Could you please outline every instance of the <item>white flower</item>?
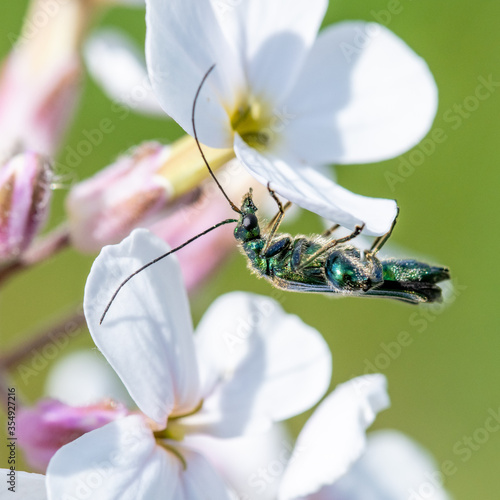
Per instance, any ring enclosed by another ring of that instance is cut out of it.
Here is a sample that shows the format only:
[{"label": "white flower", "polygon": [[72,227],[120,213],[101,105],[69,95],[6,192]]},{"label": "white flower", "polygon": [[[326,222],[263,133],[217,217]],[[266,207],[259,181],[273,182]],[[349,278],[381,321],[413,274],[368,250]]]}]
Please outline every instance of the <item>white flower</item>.
[{"label": "white flower", "polygon": [[89,72],[94,79],[99,84],[110,99],[126,108],[130,108],[139,113],[167,118],[165,113],[160,106],[151,87],[143,54],[134,41],[123,32],[115,29],[107,28],[96,31],[85,43],[83,54]]},{"label": "white flower", "polygon": [[[378,431],[366,437],[366,429],[372,424],[377,413],[389,406],[385,377],[375,374],[356,378],[341,385],[321,403],[302,430],[293,449],[278,430],[269,436],[269,442],[257,448],[254,441],[245,437],[233,440],[218,441],[208,438],[190,438],[190,442],[209,450],[218,470],[231,485],[241,498],[249,500],[290,500],[294,499],[313,500],[415,500],[423,498],[430,500],[450,500],[440,480],[439,467],[427,452],[407,437],[397,431]],[[237,468],[234,463],[234,457],[240,457]]]},{"label": "white flower", "polygon": [[437,109],[437,90],[427,65],[398,38],[384,27],[373,23],[343,22],[317,33],[328,3],[324,0],[303,1],[293,0],[245,0],[229,3],[222,0],[147,0],[146,58],[151,82],[161,105],[188,133],[193,134],[191,119],[194,95],[203,77],[212,65],[216,65],[202,90],[196,115],[196,126],[201,142],[215,148],[234,148],[235,154],[251,173],[262,183],[271,182],[272,187],[287,199],[324,217],[350,228],[365,222],[365,233],[375,235],[387,232],[396,214],[395,201],[362,197],[343,189],[313,167],[328,163],[358,163],[378,161],[396,156],[415,145],[429,130]]},{"label": "white flower", "polygon": [[97,404],[105,400],[112,400],[133,407],[133,402],[119,378],[100,353],[94,349],[87,349],[74,351],[59,359],[52,366],[46,377],[44,393],[46,397],[58,400],[68,405],[77,406],[84,406]]},{"label": "white flower", "polygon": [[372,433],[368,437],[366,448],[360,458],[347,473],[332,485],[325,488],[310,500],[328,500],[334,498],[341,498],[347,500],[419,500],[424,498],[428,500],[449,500],[450,496],[443,487],[440,467],[429,453],[419,445],[403,434],[396,431],[385,430]]},{"label": "white flower", "polygon": [[274,300],[239,292],[228,294],[218,299],[205,314],[194,337],[187,298],[178,264],[174,258],[165,259],[137,276],[122,289],[101,326],[99,320],[106,303],[119,283],[133,271],[168,250],[163,242],[145,230],[137,230],[119,245],[104,248],[92,267],[85,290],[84,310],[94,341],[119,376],[142,413],[125,417],[90,432],[61,448],[50,461],[47,471],[49,497],[91,494],[93,499],[168,499],[229,498],[226,487],[203,456],[181,440],[187,434],[233,437],[265,430],[274,422],[288,418],[314,405],[327,389],[331,371],[331,358],[327,345],[318,332],[300,321],[296,316],[286,314]]},{"label": "white flower", "polygon": [[[379,374],[356,378],[337,388],[317,409],[300,434],[293,452],[288,440],[279,427],[273,427],[273,431],[258,437],[219,440],[206,436],[187,437],[189,445],[205,452],[217,466],[218,470],[233,487],[240,497],[249,500],[284,500],[301,498],[305,500],[328,500],[341,498],[345,500],[401,500],[405,499],[450,500],[443,486],[439,467],[427,451],[401,433],[394,431],[378,431],[365,438],[365,430],[372,423],[376,413],[388,406],[384,377]],[[20,472],[17,479],[18,490],[28,500],[44,500],[45,496],[43,476]]]},{"label": "white flower", "polygon": [[323,401],[305,425],[297,439],[294,454],[283,476],[278,496],[280,500],[286,500],[309,496],[319,491],[325,486],[331,484],[348,471],[350,467],[361,455],[366,443],[365,431],[374,421],[377,413],[389,406],[389,397],[386,390],[386,378],[379,374],[359,377],[341,385]]}]

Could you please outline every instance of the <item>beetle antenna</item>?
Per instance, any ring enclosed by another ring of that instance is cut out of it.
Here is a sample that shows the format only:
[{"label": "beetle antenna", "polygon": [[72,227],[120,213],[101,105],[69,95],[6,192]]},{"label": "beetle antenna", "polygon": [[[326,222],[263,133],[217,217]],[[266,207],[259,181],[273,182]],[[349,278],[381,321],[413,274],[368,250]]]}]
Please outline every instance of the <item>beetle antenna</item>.
[{"label": "beetle antenna", "polygon": [[235,219],[227,219],[223,221],[218,223],[195,236],[173,249],[149,262],[140,268],[130,275],[123,281],[121,283],[115,291],[113,295],[107,305],[100,319],[99,324],[103,324],[102,323],[112,304],[120,291],[124,286],[127,283],[135,276],[154,264],[183,248],[184,247],[197,239],[202,236],[223,225],[234,222],[239,222]]},{"label": "beetle antenna", "polygon": [[211,168],[205,156],[200,143],[198,137],[195,124],[195,111],[197,102],[202,88],[206,80],[215,67],[214,63],[208,70],[205,74],[198,88],[193,102],[192,113],[192,122],[193,132],[196,143],[204,162],[207,167],[210,174],[220,190],[230,205],[233,211],[242,214],[241,210],[232,202],[220,184],[214,173]]},{"label": "beetle antenna", "polygon": [[[152,265],[183,248],[200,237],[221,226],[229,223],[238,222],[236,219],[227,219],[219,223],[218,223],[188,240],[182,244],[166,253],[154,259],[137,270],[120,283],[107,305],[100,319],[99,324],[102,324],[111,306],[121,289],[135,276]],[[214,63],[205,74],[196,92],[193,103],[192,114],[192,123],[194,136],[196,143],[204,162],[208,169],[210,174],[234,211],[240,214],[243,212],[231,201],[219,182],[211,168],[205,156],[198,138],[195,123],[195,112],[197,101],[204,83],[212,71],[215,67]]]}]

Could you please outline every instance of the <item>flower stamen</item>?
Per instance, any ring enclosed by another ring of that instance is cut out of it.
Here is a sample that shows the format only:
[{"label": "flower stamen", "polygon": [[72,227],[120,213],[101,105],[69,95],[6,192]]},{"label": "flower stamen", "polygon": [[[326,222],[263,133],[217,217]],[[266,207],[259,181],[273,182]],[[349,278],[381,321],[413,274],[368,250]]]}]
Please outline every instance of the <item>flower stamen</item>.
[{"label": "flower stamen", "polygon": [[161,442],[161,440],[168,439],[179,441],[183,441],[186,431],[185,427],[183,424],[181,419],[191,416],[195,414],[200,411],[203,406],[204,401],[205,400],[201,399],[197,406],[188,412],[183,414],[173,415],[169,416],[168,424],[166,428],[162,430],[153,432],[157,441]]},{"label": "flower stamen", "polygon": [[169,416],[169,421],[173,420],[187,417],[192,415],[196,413],[202,409],[204,403],[204,399],[200,399],[200,400],[196,407],[186,413],[174,415]]},{"label": "flower stamen", "polygon": [[269,129],[270,117],[268,111],[268,107],[254,97],[250,97],[244,105],[238,106],[231,116],[231,125],[233,130],[238,133],[245,142],[250,146],[258,150],[264,150],[269,146],[271,139],[270,135],[265,131]]},{"label": "flower stamen", "polygon": [[183,471],[187,469],[187,463],[185,459],[181,453],[173,446],[163,441],[158,441],[158,444],[164,448],[164,449],[173,454],[181,461],[183,467]]}]

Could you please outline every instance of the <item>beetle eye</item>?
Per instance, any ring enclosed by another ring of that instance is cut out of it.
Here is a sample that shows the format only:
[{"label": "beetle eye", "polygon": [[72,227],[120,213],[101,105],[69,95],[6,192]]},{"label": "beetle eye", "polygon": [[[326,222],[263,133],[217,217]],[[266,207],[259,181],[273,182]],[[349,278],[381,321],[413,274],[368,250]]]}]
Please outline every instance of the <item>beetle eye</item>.
[{"label": "beetle eye", "polygon": [[242,224],[245,229],[250,231],[258,227],[258,220],[255,214],[248,214],[246,215],[245,215],[242,221]]}]

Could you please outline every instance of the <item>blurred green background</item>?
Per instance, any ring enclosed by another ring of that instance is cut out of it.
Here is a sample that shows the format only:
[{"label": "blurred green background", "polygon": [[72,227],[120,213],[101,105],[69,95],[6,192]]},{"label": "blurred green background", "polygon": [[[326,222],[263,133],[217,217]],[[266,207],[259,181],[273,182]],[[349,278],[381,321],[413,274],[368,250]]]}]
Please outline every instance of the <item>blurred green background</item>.
[{"label": "blurred green background", "polygon": [[[500,145],[500,87],[476,106],[472,99],[480,77],[500,81],[500,1],[490,0],[444,2],[401,0],[332,0],[325,24],[347,19],[381,20],[427,61],[439,86],[440,104],[433,129],[443,129],[446,139],[424,154],[412,154],[374,165],[338,167],[339,183],[357,193],[397,199],[402,211],[392,241],[451,269],[455,284],[453,302],[447,307],[419,309],[395,302],[353,299],[330,300],[316,295],[288,294],[282,298],[285,310],[294,312],[325,335],[331,347],[334,359],[333,386],[376,367],[388,377],[392,408],[379,416],[373,428],[396,428],[410,435],[431,451],[440,466],[452,461],[445,484],[457,499],[497,499],[500,488],[500,431],[484,430],[491,412],[500,414],[500,340],[498,324],[498,285],[500,278],[495,250],[500,244],[494,221],[498,216]],[[0,319],[2,350],[15,345],[41,325],[48,324],[81,300],[92,257],[84,257],[70,250],[37,268],[16,277],[1,290]],[[78,175],[83,179],[112,161],[121,152],[140,141],[154,138],[169,142],[183,134],[176,123],[132,115],[116,124],[116,130],[80,164]],[[218,294],[237,289],[271,294],[270,286],[247,272],[245,259],[236,253],[228,265],[193,297],[192,306],[195,322]],[[95,127],[102,118],[109,118],[111,103],[91,80],[87,78],[81,105],[63,146],[75,144],[81,139],[81,130]],[[106,12],[98,24],[122,27],[142,43],[145,31],[143,10],[117,8]],[[2,7],[1,33],[19,32],[27,1],[17,0]],[[42,370],[41,375],[27,386],[18,377],[12,382],[22,394],[34,399],[40,393],[47,370]],[[288,230],[307,233],[321,230],[317,217],[305,212]],[[65,190],[55,192],[50,228],[62,222]],[[413,341],[391,360],[384,349],[391,347],[401,333],[406,331]],[[402,159],[419,159],[412,173],[399,171]],[[61,352],[92,343],[86,333]],[[11,47],[8,36],[0,36],[0,56],[6,55]],[[291,425],[296,433],[308,415],[293,418]],[[465,104],[474,109],[460,116],[457,107]]]}]

